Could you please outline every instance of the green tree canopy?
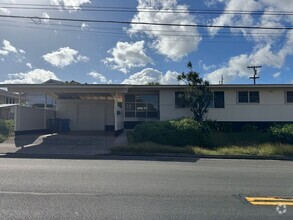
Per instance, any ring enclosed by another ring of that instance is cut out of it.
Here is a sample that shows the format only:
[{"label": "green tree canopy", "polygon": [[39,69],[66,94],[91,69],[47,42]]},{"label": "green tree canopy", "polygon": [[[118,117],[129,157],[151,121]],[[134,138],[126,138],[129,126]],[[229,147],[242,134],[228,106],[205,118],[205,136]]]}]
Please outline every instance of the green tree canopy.
[{"label": "green tree canopy", "polygon": [[192,63],[188,62],[187,66],[189,70],[187,73],[184,72],[176,78],[178,79],[176,80],[184,82],[187,86],[185,90],[185,95],[184,100],[186,104],[186,106],[189,106],[191,111],[192,111],[194,120],[199,121],[203,121],[204,117],[204,116],[208,111],[208,107],[210,103],[212,98],[212,94],[209,88],[209,82],[204,80],[200,77],[198,72],[194,71],[193,72]]}]

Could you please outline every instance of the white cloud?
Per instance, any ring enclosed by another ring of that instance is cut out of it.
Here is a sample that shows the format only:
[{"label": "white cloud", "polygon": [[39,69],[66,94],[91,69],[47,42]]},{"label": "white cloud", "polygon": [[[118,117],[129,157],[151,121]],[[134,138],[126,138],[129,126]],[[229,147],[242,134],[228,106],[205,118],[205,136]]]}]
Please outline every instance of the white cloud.
[{"label": "white cloud", "polygon": [[[200,35],[195,27],[173,26],[156,26],[139,24],[132,24],[130,29],[127,31],[130,35],[142,33],[149,37],[152,41],[152,47],[159,53],[167,57],[172,60],[176,61],[187,55],[191,52],[196,50],[201,39]],[[140,0],[137,7],[138,13],[133,17],[132,22],[164,23],[185,24],[196,24],[193,16],[188,13],[188,7],[185,5],[179,5],[176,0],[163,1],[157,0]],[[186,13],[171,13],[176,11],[174,10],[179,10]],[[152,9],[151,12],[146,12],[147,9]],[[167,9],[169,13],[164,13]],[[152,11],[154,10],[157,12]]]},{"label": "white cloud", "polygon": [[115,69],[120,71],[124,73],[126,73],[132,68],[139,67],[143,67],[150,63],[152,63],[152,59],[145,54],[144,43],[146,42],[142,41],[139,41],[134,43],[122,42],[118,41],[120,42],[117,42],[116,47],[108,51],[108,53],[112,55],[112,57],[104,58],[106,59],[102,60],[105,64],[109,65],[112,69]]},{"label": "white cloud", "polygon": [[199,60],[198,63],[199,67],[200,67],[205,71],[210,71],[215,69],[218,67],[215,65],[206,65],[205,62],[204,64],[202,60]]},{"label": "white cloud", "polygon": [[265,45],[261,47],[256,48],[251,54],[242,54],[231,58],[226,65],[206,75],[206,79],[212,83],[218,83],[223,74],[224,79],[224,83],[231,82],[234,78],[239,77],[247,77],[252,76],[252,72],[246,68],[247,66],[256,65],[260,65],[277,68],[281,68],[284,63],[287,56],[293,54],[293,43],[290,45],[286,44],[283,48],[278,51],[273,51],[270,45]]},{"label": "white cloud", "polygon": [[[247,69],[247,66],[254,65],[262,65],[265,67],[282,68],[288,56],[293,55],[293,37],[291,31],[281,30],[239,29],[231,29],[231,33],[240,32],[247,38],[252,40],[256,43],[253,51],[249,54],[242,54],[230,58],[227,64],[220,68],[207,74],[206,77],[211,83],[218,83],[222,75],[224,76],[224,83],[230,82],[237,77],[248,77],[252,75],[252,72]],[[289,12],[293,10],[293,1],[289,0],[280,1],[278,0],[262,0],[258,1],[252,0],[232,0],[228,1],[224,0],[216,0],[220,3],[225,4],[225,13],[229,10],[252,11],[250,12],[263,11],[263,13],[259,16],[254,16],[250,13],[244,15],[223,13],[211,22],[212,25],[223,25],[248,26],[257,27],[261,26],[268,27],[281,27],[288,26],[288,24],[293,24],[293,20],[292,16],[285,15],[268,15],[273,11],[285,11]],[[209,28],[210,34],[213,36],[217,34],[220,28]],[[280,37],[284,37],[285,41],[280,41]],[[279,74],[274,74],[274,77],[279,77]]]},{"label": "white cloud", "polygon": [[73,63],[81,62],[85,62],[89,60],[89,58],[85,56],[79,55],[79,52],[76,50],[72,49],[68,47],[63,47],[65,48],[60,48],[56,51],[43,55],[43,59],[48,62],[52,65],[59,68],[62,68],[69,65]]},{"label": "white cloud", "polygon": [[11,11],[5,8],[0,8],[0,15],[10,15],[11,13]]},{"label": "white cloud", "polygon": [[0,82],[0,83],[5,84],[37,84],[42,83],[50,79],[60,80],[58,78],[53,72],[42,69],[35,69],[33,70],[28,72],[22,73],[23,72],[12,74],[8,74],[8,78],[10,79]]},{"label": "white cloud", "polygon": [[86,30],[89,26],[89,25],[83,22],[81,26],[81,30]]},{"label": "white cloud", "polygon": [[68,10],[71,11],[75,11],[79,9],[82,4],[89,4],[91,3],[90,0],[51,0],[51,4],[53,5],[57,5],[58,6],[63,7]]},{"label": "white cloud", "polygon": [[30,63],[26,63],[26,66],[30,68],[31,70],[32,68],[32,64]]},{"label": "white cloud", "polygon": [[49,23],[50,20],[49,19],[50,17],[48,13],[44,12],[42,14],[42,18],[46,18],[42,20],[44,23]]},{"label": "white cloud", "polygon": [[[266,27],[281,27],[285,26],[288,21],[293,23],[293,19],[292,16],[284,14],[285,15],[270,15],[269,13],[280,11],[285,11],[289,12],[293,10],[293,2],[290,0],[278,1],[280,0],[262,0],[258,1],[252,0],[232,0],[228,1],[220,0],[216,0],[220,3],[223,3],[225,8],[224,13],[217,17],[212,20],[211,25],[222,26],[252,26],[257,27],[261,26]],[[250,39],[257,41],[272,42],[283,34],[285,33],[285,31],[277,30],[246,29],[245,29],[231,29],[231,32],[236,33],[242,32],[244,36]],[[215,36],[221,28],[212,27],[208,29],[211,35]],[[236,13],[237,14],[226,13],[233,11],[246,11],[249,12],[241,15]],[[259,16],[252,16],[252,12],[258,12],[263,10],[263,14]]]},{"label": "white cloud", "polygon": [[0,48],[0,55],[8,55],[10,53],[16,53],[18,52],[16,48],[13,46],[12,45],[8,40],[3,40],[3,44],[2,42],[3,45],[1,50]]},{"label": "white cloud", "polygon": [[21,55],[27,53],[22,49],[18,49],[12,45],[9,41],[4,39],[2,43],[2,48],[0,48],[0,55],[6,56],[10,54],[15,54],[16,60],[16,62],[22,62],[25,57],[25,56]]},{"label": "white cloud", "polygon": [[105,76],[97,72],[91,72],[87,74],[95,79],[99,81],[95,82],[95,83],[100,84],[98,83],[107,84],[112,83],[112,80],[108,80]]},{"label": "white cloud", "polygon": [[279,78],[281,74],[281,72],[277,72],[273,74],[274,79],[275,78]]},{"label": "white cloud", "polygon": [[129,77],[122,82],[122,84],[146,84],[152,82],[157,82],[161,84],[178,84],[177,77],[180,74],[178,73],[173,71],[168,71],[164,74],[161,72],[155,69],[151,68],[146,68],[140,72],[134,74],[129,76]]}]

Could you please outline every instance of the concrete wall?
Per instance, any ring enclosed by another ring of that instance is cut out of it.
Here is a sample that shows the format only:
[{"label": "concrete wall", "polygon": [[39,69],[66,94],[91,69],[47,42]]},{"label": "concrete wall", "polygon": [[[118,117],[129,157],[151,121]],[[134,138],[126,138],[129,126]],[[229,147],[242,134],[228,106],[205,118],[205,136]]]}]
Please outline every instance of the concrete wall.
[{"label": "concrete wall", "polygon": [[[293,104],[286,103],[286,91],[283,89],[261,89],[241,89],[237,90],[233,89],[227,89],[223,90],[225,95],[225,108],[210,108],[208,113],[207,118],[220,121],[266,121],[293,121]],[[181,117],[186,116],[192,117],[192,113],[191,113],[189,108],[175,108],[175,90],[160,90],[160,120],[167,120]],[[259,91],[260,103],[238,103],[237,96],[237,91]]]},{"label": "concrete wall", "polygon": [[[15,106],[15,131],[25,131],[42,130],[47,128],[47,120],[50,118],[54,117],[55,111],[47,109],[48,110],[19,106]],[[45,113],[46,115],[46,120],[45,117]]]},{"label": "concrete wall", "polygon": [[113,100],[103,100],[57,100],[57,110],[56,118],[70,119],[70,130],[105,130],[105,126],[114,126],[114,105]]}]

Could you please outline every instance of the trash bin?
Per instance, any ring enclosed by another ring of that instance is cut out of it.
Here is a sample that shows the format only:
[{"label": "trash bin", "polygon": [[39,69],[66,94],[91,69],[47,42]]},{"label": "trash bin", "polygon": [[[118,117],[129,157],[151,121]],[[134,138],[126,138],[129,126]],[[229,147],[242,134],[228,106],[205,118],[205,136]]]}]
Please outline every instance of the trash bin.
[{"label": "trash bin", "polygon": [[60,131],[63,132],[69,132],[70,130],[70,120],[68,119],[61,119],[60,124]]},{"label": "trash bin", "polygon": [[57,118],[51,118],[48,120],[49,130],[52,132],[60,132],[60,123],[61,119]]}]

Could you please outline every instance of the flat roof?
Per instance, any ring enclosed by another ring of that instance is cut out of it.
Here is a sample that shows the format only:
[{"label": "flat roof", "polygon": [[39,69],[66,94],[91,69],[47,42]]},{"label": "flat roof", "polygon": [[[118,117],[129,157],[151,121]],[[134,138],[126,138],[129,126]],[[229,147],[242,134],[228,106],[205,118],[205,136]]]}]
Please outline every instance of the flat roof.
[{"label": "flat roof", "polygon": [[[59,89],[66,90],[79,89],[83,90],[84,89],[93,89],[116,90],[126,90],[125,93],[129,89],[170,89],[183,88],[187,85],[139,85],[117,84],[63,84],[0,84],[0,87],[4,87],[11,91],[19,91],[34,90],[38,90],[38,91],[42,90],[46,93],[46,90]],[[211,84],[209,88],[267,88],[293,88],[293,84],[236,84]]]}]

